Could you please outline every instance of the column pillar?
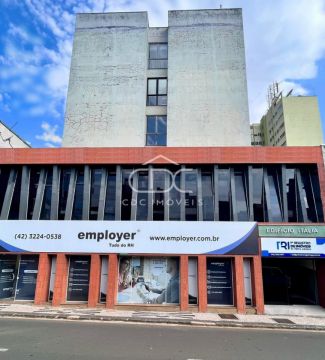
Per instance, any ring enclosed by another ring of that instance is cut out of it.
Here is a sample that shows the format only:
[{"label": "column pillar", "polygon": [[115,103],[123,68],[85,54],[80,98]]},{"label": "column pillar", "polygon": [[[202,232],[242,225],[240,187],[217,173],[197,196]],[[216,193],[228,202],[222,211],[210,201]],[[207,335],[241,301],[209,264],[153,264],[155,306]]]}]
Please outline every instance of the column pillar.
[{"label": "column pillar", "polygon": [[235,282],[235,304],[237,308],[237,312],[240,314],[244,314],[245,312],[246,305],[245,304],[245,297],[244,278],[243,257],[241,256],[235,256],[234,260],[235,268],[235,278],[234,276]]},{"label": "column pillar", "polygon": [[183,311],[187,311],[188,309],[188,257],[187,255],[184,255],[180,256],[180,310]]},{"label": "column pillar", "polygon": [[98,303],[99,299],[100,282],[101,268],[101,262],[100,255],[98,254],[92,254],[91,257],[90,271],[89,282],[88,305],[88,307],[96,307]]},{"label": "column pillar", "polygon": [[207,273],[206,266],[206,256],[202,255],[198,256],[198,306],[199,312],[206,312],[207,310],[207,276],[206,271]]},{"label": "column pillar", "polygon": [[110,254],[109,256],[108,271],[108,281],[107,292],[106,307],[113,310],[116,302],[117,292],[118,266],[118,259],[117,254]]},{"label": "column pillar", "polygon": [[258,314],[263,314],[264,312],[264,296],[263,287],[262,266],[261,257],[259,256],[254,256],[252,259],[252,278],[253,302],[256,308],[257,315]]},{"label": "column pillar", "polygon": [[39,261],[37,279],[35,293],[34,304],[39,305],[45,304],[48,300],[50,274],[51,268],[51,264],[49,255],[46,253],[41,253],[39,256]]},{"label": "column pillar", "polygon": [[54,290],[52,304],[54,306],[59,306],[64,303],[65,303],[66,299],[67,284],[68,278],[68,258],[66,254],[60,253],[58,255],[57,253],[56,273],[54,286]]}]

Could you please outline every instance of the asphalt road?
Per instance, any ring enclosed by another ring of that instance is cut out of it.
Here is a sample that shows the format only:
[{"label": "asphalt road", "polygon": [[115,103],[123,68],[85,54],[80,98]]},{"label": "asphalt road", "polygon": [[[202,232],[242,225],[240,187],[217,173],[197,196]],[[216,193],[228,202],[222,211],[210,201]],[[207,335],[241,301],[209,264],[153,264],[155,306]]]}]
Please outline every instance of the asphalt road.
[{"label": "asphalt road", "polygon": [[325,359],[325,334],[320,332],[283,331],[242,329],[166,326],[128,324],[124,323],[120,324],[68,321],[17,319],[8,319],[0,318],[0,360],[6,360],[31,359],[35,360],[96,359],[155,360],[179,359],[184,360],[190,359],[215,360],[220,359],[225,360],[238,359],[261,360],[275,359],[288,360],[304,360]]}]

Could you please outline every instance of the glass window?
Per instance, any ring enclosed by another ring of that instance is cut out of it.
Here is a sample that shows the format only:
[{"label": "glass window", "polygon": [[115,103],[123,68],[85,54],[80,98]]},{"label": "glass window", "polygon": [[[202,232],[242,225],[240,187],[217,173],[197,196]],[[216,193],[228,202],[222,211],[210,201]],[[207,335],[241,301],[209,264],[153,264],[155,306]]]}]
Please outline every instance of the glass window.
[{"label": "glass window", "polygon": [[71,169],[62,169],[60,176],[60,184],[59,205],[59,214],[58,216],[59,220],[64,220],[66,209],[68,193],[69,186],[71,174]]},{"label": "glass window", "polygon": [[147,106],[166,106],[167,104],[167,79],[165,78],[157,78],[153,79],[148,79],[147,100]]},{"label": "glass window", "polygon": [[121,220],[130,220],[131,218],[131,211],[132,193],[132,189],[129,184],[129,177],[131,173],[132,169],[122,169],[122,193],[121,214]]},{"label": "glass window", "polygon": [[10,168],[8,167],[1,167],[0,170],[0,214],[2,209],[2,208],[6,190],[7,188],[9,177],[10,172]]},{"label": "glass window", "polygon": [[52,167],[47,170],[46,182],[45,186],[43,199],[41,211],[40,215],[40,219],[45,220],[50,220],[51,210],[51,205],[52,189],[53,171]]},{"label": "glass window", "polygon": [[175,257],[140,257],[120,256],[119,261],[118,290],[118,304],[126,303],[137,304],[179,304],[179,289],[180,285],[179,270],[179,258]]},{"label": "glass window", "polygon": [[116,172],[114,171],[108,171],[107,179],[106,196],[105,203],[104,216],[104,220],[115,220],[115,212],[116,192]]},{"label": "glass window", "polygon": [[15,184],[14,189],[13,197],[12,198],[10,210],[8,219],[18,219],[19,217],[19,213],[20,195],[21,189],[22,173],[22,169],[20,166],[17,170],[17,175]]},{"label": "glass window", "polygon": [[196,171],[192,171],[190,172],[186,171],[185,174],[185,191],[186,189],[185,198],[185,219],[191,221],[196,221],[198,216],[197,211],[197,173]]},{"label": "glass window", "polygon": [[149,69],[164,69],[168,67],[168,47],[167,43],[150,43],[149,46]]},{"label": "glass window", "polygon": [[230,191],[230,169],[228,168],[219,168],[218,171],[218,182],[219,204],[219,220],[222,221],[227,221],[231,220]]},{"label": "glass window", "polygon": [[[177,189],[180,189],[180,173],[178,173],[174,178],[175,186],[172,186],[170,190],[169,191],[169,198],[167,204],[169,208],[169,220],[177,221],[180,220],[181,215],[180,214],[181,206],[181,202],[180,191]],[[171,176],[170,178],[169,176],[169,185],[172,180]]]},{"label": "glass window", "polygon": [[281,222],[283,218],[282,215],[282,203],[281,190],[280,173],[280,169],[272,167],[268,167],[267,170],[267,178],[269,189],[269,203],[267,203],[267,220],[272,221]]},{"label": "glass window", "polygon": [[235,194],[235,198],[234,201],[236,201],[237,213],[238,221],[248,221],[249,219],[248,193],[247,174],[246,169],[235,168],[234,171]]},{"label": "glass window", "polygon": [[198,287],[197,266],[197,258],[193,257],[189,257],[188,264],[188,292],[189,304],[197,304],[198,302]]},{"label": "glass window", "polygon": [[71,220],[81,220],[82,218],[83,198],[84,176],[84,171],[82,170],[78,170],[77,175],[74,198],[74,202],[72,214]]},{"label": "glass window", "polygon": [[254,221],[263,222],[265,221],[263,208],[264,200],[263,176],[263,168],[261,167],[253,167],[252,170],[252,182],[253,190],[252,188],[253,193],[252,198],[253,196],[253,205]]},{"label": "glass window", "polygon": [[165,181],[165,177],[166,173],[158,170],[157,170],[153,172],[153,189],[154,193],[153,198],[153,220],[164,220],[164,215],[165,195],[165,188],[166,190]]},{"label": "glass window", "polygon": [[233,305],[234,302],[233,297],[232,260],[231,259],[213,258],[207,258],[207,301],[208,305]]},{"label": "glass window", "polygon": [[214,219],[214,196],[213,177],[212,172],[204,172],[206,171],[202,172],[202,191],[203,213],[203,220],[208,221],[213,221]]},{"label": "glass window", "polygon": [[296,180],[295,169],[293,168],[286,168],[286,192],[287,196],[288,212],[288,221],[291,222],[297,222],[298,220],[297,203],[297,191]]},{"label": "glass window", "polygon": [[101,169],[92,169],[91,172],[91,178],[90,199],[89,220],[97,220],[98,214],[99,202],[100,190],[102,174],[103,170]]},{"label": "glass window", "polygon": [[149,146],[166,146],[167,136],[167,117],[165,116],[147,116],[147,124],[146,145]]},{"label": "glass window", "polygon": [[40,176],[40,168],[32,167],[30,171],[29,191],[28,202],[27,220],[28,219],[32,219],[33,212],[35,204],[37,190]]},{"label": "glass window", "polygon": [[138,184],[137,201],[136,205],[137,207],[136,220],[147,220],[148,216],[148,171],[142,171],[138,172]]},{"label": "glass window", "polygon": [[22,255],[19,262],[19,268],[17,280],[15,299],[18,300],[30,300],[28,301],[34,300],[35,295],[36,285],[38,270],[38,265],[39,259],[38,255]]}]

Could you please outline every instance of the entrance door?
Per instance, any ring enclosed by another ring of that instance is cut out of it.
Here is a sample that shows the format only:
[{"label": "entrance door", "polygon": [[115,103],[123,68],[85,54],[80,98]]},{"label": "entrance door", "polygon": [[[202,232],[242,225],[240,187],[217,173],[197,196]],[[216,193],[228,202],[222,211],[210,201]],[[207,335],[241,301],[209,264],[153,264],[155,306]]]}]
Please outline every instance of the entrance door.
[{"label": "entrance door", "polygon": [[54,287],[56,271],[56,256],[52,256],[51,259],[51,271],[50,275],[49,290],[49,301],[52,301],[53,299]]},{"label": "entrance door", "polygon": [[19,266],[17,281],[16,291],[15,296],[15,300],[30,300],[30,301],[34,300],[36,285],[38,269],[38,261],[39,259],[37,255],[22,255],[20,259]]},{"label": "entrance door", "polygon": [[14,297],[15,282],[16,276],[16,272],[17,256],[11,255],[4,255],[0,257],[0,299],[10,299]]},{"label": "entrance door", "polygon": [[88,300],[89,281],[90,265],[90,256],[70,256],[69,266],[68,289],[67,296],[67,300],[70,301],[87,302]]},{"label": "entrance door", "polygon": [[266,304],[293,305],[318,305],[317,285],[316,276],[315,260],[311,259],[287,259],[283,258],[271,259],[266,258],[262,259],[263,271],[264,299]]}]

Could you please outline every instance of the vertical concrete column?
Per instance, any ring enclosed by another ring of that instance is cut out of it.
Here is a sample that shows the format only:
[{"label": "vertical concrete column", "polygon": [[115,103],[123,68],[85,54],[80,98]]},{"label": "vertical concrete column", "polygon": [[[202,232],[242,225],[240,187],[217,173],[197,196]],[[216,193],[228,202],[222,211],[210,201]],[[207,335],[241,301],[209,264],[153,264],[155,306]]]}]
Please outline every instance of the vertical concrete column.
[{"label": "vertical concrete column", "polygon": [[257,314],[263,314],[264,312],[264,298],[263,287],[262,268],[261,257],[259,256],[254,256],[252,259],[252,284],[253,300],[254,306],[255,304]]},{"label": "vertical concrete column", "polygon": [[108,281],[107,292],[106,307],[110,309],[113,309],[115,305],[117,293],[118,273],[118,259],[117,254],[110,254],[109,256],[108,273]]},{"label": "vertical concrete column", "polygon": [[68,278],[68,257],[63,253],[59,253],[58,255],[57,253],[56,273],[54,286],[54,290],[52,304],[54,306],[59,306],[64,303],[65,303],[66,299],[67,284]]},{"label": "vertical concrete column", "polygon": [[235,256],[234,260],[235,268],[235,277],[234,275],[235,283],[235,304],[237,308],[237,312],[241,314],[245,313],[245,298],[244,277],[243,256]]},{"label": "vertical concrete column", "polygon": [[97,304],[99,300],[100,281],[101,269],[101,262],[100,255],[98,254],[92,254],[91,257],[90,271],[89,284],[88,303],[88,307],[96,307]]},{"label": "vertical concrete column", "polygon": [[48,301],[49,285],[51,266],[50,258],[48,254],[46,253],[41,253],[39,256],[39,261],[37,279],[36,285],[34,302],[36,305],[40,305],[45,303]]},{"label": "vertical concrete column", "polygon": [[207,283],[206,256],[202,255],[201,255],[199,256],[198,257],[198,306],[199,312],[206,312],[207,308]]},{"label": "vertical concrete column", "polygon": [[188,256],[184,255],[180,256],[180,310],[183,311],[187,311],[188,309]]}]

